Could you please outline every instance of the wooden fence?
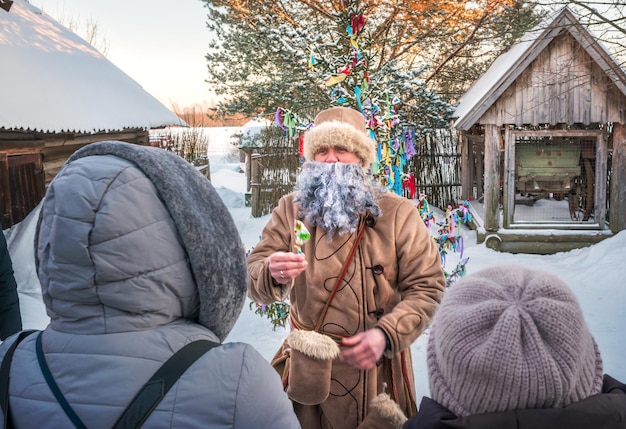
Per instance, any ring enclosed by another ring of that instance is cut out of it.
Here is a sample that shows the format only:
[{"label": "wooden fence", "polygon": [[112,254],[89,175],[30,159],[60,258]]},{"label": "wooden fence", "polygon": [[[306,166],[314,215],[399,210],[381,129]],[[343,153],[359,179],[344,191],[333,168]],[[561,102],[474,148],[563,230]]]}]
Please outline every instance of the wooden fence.
[{"label": "wooden fence", "polygon": [[457,205],[461,199],[460,160],[460,140],[458,132],[453,129],[439,129],[430,134],[425,135],[416,150],[417,154],[410,158],[407,169],[407,173],[412,173],[415,178],[416,189],[418,194],[424,194],[430,205],[445,210],[448,205]]},{"label": "wooden fence", "polygon": [[250,184],[251,200],[251,213],[253,217],[260,217],[270,213],[277,205],[280,198],[293,190],[300,167],[298,138],[287,137],[279,127],[271,127],[264,131],[261,136],[262,144],[258,152],[251,155],[251,180]]},{"label": "wooden fence", "polygon": [[[431,205],[444,209],[450,204],[458,204],[461,198],[459,138],[457,132],[452,129],[444,129],[425,136],[416,148],[417,152],[410,160],[407,173],[413,173],[417,192],[424,194]],[[273,127],[262,137],[263,143],[257,154],[252,154],[251,171],[251,212],[253,217],[260,217],[270,213],[282,196],[292,191],[301,165],[299,157],[299,143],[297,137],[291,138],[285,136],[280,128]]]}]

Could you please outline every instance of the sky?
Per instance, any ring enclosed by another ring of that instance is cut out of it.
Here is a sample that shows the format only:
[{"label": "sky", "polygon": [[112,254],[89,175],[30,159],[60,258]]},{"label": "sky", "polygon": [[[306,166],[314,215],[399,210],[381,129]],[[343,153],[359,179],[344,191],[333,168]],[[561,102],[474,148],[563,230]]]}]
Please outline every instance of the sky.
[{"label": "sky", "polygon": [[180,108],[210,104],[213,97],[206,80],[206,63],[204,58],[212,35],[206,27],[207,10],[201,0],[52,0],[28,0],[34,5],[66,26],[71,22],[78,23],[78,35],[85,37],[81,32],[89,24],[96,24],[99,36],[96,40],[104,40],[107,47],[106,57],[137,82],[147,91],[167,107],[173,109],[174,104]]},{"label": "sky", "polygon": [[[626,276],[626,258],[626,230],[591,247],[549,255],[541,255],[500,253],[476,243],[476,232],[463,226],[462,233],[464,248],[463,253],[448,253],[446,267],[448,271],[455,267],[461,257],[469,257],[467,268],[468,273],[499,264],[517,263],[550,272],[564,280],[573,290],[583,310],[584,316],[599,347],[604,361],[604,371],[621,381],[626,381],[626,335],[623,330],[626,325],[626,288],[623,283]],[[238,127],[206,128],[212,183],[229,209],[244,244],[248,250],[258,242],[263,227],[269,219],[269,215],[257,218],[252,217],[250,207],[245,207],[244,198],[246,183],[244,169],[237,156],[231,152],[231,135],[238,131]],[[33,247],[36,212],[6,232],[18,287],[24,329],[44,329],[49,322],[41,297],[40,288],[34,269]],[[247,301],[233,329],[225,342],[243,342],[253,345],[269,362],[288,333],[286,329],[273,330],[271,322],[255,314]],[[427,330],[412,346],[417,396],[429,395],[426,367],[426,347],[428,335]],[[444,221],[444,213],[434,208],[435,221]],[[436,232],[436,224],[430,231]]]}]

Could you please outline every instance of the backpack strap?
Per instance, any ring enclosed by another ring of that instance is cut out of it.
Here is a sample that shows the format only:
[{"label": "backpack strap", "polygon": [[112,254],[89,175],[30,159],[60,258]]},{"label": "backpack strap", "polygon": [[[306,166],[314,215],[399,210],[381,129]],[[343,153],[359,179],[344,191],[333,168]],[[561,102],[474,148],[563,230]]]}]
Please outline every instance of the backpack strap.
[{"label": "backpack strap", "polygon": [[26,330],[21,332],[20,332],[15,340],[8,349],[4,357],[0,366],[0,407],[2,411],[4,421],[2,426],[6,429],[13,428],[13,424],[9,416],[9,395],[10,371],[13,355],[19,343],[32,333],[36,332],[36,330]]},{"label": "backpack strap", "polygon": [[[113,429],[139,428],[178,379],[194,362],[212,348],[221,344],[206,340],[196,340],[184,346],[171,356],[153,375],[142,387],[115,423]],[[59,389],[46,363],[41,344],[41,333],[37,339],[37,356],[44,376],[55,397],[62,407],[66,414],[78,429],[86,429],[86,427],[71,407]]]},{"label": "backpack strap", "polygon": [[181,375],[199,358],[212,348],[221,344],[206,340],[198,340],[189,343],[172,355],[154,374],[144,385],[124,411],[113,427],[113,429],[124,428],[137,428],[141,426]]},{"label": "backpack strap", "polygon": [[44,356],[42,346],[42,332],[40,332],[36,340],[36,349],[37,357],[41,370],[48,385],[57,400],[70,420],[71,420],[77,429],[87,429],[86,426],[74,411],[63,395],[50,371]]}]

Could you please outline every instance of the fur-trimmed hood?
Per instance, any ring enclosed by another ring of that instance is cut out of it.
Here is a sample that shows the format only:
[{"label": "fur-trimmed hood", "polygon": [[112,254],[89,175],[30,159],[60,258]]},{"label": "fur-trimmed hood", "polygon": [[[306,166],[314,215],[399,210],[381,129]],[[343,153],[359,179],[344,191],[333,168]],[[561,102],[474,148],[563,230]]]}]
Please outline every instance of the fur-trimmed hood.
[{"label": "fur-trimmed hood", "polygon": [[108,140],[86,146],[73,154],[50,185],[43,200],[35,240],[36,262],[44,299],[53,329],[63,332],[94,334],[151,329],[181,318],[195,321],[207,327],[223,341],[236,321],[245,301],[246,283],[245,256],[239,235],[229,212],[209,181],[190,164],[169,151]]}]

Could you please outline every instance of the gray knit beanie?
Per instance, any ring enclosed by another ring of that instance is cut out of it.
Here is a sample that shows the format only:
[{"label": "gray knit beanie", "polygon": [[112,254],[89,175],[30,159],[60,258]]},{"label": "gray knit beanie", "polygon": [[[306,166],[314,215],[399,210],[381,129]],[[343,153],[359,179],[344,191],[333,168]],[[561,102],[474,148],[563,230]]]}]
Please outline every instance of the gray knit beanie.
[{"label": "gray knit beanie", "polygon": [[602,384],[602,362],[598,348],[586,325],[578,301],[566,284],[552,274],[516,265],[506,265],[487,269],[461,279],[447,291],[433,319],[428,343],[427,360],[431,397],[458,416],[504,411],[513,409],[550,408],[565,406],[600,392]]},{"label": "gray knit beanie", "polygon": [[[242,309],[246,297],[247,283],[247,272],[243,246],[231,215],[211,183],[190,164],[175,154],[161,149],[114,141],[106,141],[87,145],[77,151],[70,157],[57,177],[62,176],[69,165],[82,158],[112,155],[130,162],[137,166],[153,184],[160,199],[170,215],[178,232],[196,283],[200,303],[198,322],[212,331],[222,342],[232,329]],[[41,222],[40,218],[35,236],[36,263],[39,267],[37,247]],[[94,158],[94,170],[99,161]]]}]

